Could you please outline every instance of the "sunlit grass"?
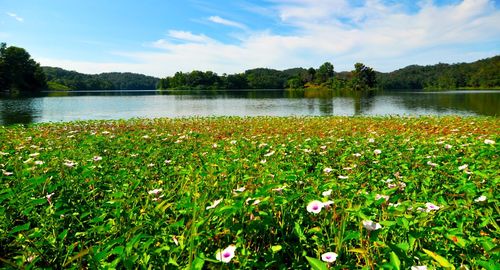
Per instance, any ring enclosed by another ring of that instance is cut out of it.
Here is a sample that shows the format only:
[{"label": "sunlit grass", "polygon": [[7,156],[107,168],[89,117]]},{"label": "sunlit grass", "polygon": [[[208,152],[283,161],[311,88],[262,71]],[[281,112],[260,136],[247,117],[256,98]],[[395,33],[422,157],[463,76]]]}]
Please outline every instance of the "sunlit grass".
[{"label": "sunlit grass", "polygon": [[223,268],[254,269],[364,268],[407,269],[414,265],[434,268],[465,265],[470,268],[499,269],[499,251],[499,147],[500,121],[496,118],[425,117],[415,118],[354,118],[350,117],[316,118],[235,118],[231,117],[83,122],[6,127],[0,127],[0,265],[7,268],[29,267],[82,268],[130,267],[217,269]]}]

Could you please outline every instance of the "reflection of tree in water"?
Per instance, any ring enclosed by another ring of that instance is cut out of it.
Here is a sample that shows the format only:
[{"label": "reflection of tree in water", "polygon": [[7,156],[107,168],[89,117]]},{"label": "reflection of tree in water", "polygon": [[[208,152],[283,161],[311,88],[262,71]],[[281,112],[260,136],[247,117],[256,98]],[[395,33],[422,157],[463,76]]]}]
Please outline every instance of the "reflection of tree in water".
[{"label": "reflection of tree in water", "polygon": [[[500,96],[498,93],[490,92],[486,93],[478,92],[471,92],[464,93],[422,93],[415,98],[411,99],[405,98],[401,98],[401,102],[407,109],[414,110],[424,109],[427,110],[432,110],[443,113],[451,111],[464,112],[473,112],[479,115],[496,116],[500,115]],[[404,94],[395,94],[399,96]]]},{"label": "reflection of tree in water", "polygon": [[34,99],[29,97],[12,97],[4,98],[3,95],[1,100],[0,98],[0,125],[26,124],[34,123],[36,112],[36,107],[34,103]]},{"label": "reflection of tree in water", "polygon": [[371,91],[365,92],[355,92],[351,91],[351,92],[344,94],[344,96],[352,98],[354,106],[354,115],[362,115],[371,109],[376,94],[375,93]]}]

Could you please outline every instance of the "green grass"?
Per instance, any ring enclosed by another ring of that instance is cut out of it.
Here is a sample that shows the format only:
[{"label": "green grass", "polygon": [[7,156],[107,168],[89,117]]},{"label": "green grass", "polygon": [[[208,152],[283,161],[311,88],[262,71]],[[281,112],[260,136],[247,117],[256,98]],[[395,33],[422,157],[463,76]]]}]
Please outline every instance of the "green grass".
[{"label": "green grass", "polygon": [[[465,265],[471,269],[499,269],[499,167],[499,146],[484,140],[499,141],[500,127],[499,118],[454,117],[382,118],[334,117],[329,118],[203,118],[81,122],[7,127],[0,127],[0,268],[96,268],[287,269],[355,269],[408,269],[412,266],[425,265],[430,268],[450,268]],[[236,245],[235,256],[227,263],[217,261],[216,252],[231,245]],[[316,214],[306,211],[307,205],[314,200],[334,202]],[[383,228],[367,232],[362,223],[366,220],[377,221]],[[328,251],[338,253],[336,261],[327,265],[320,256]],[[427,202],[439,206],[439,210],[425,211]],[[332,193],[326,197],[321,194],[329,189]],[[486,201],[475,202],[481,196],[486,196]],[[221,198],[217,206],[206,209]],[[149,194],[155,189],[162,189],[156,194]]]}]

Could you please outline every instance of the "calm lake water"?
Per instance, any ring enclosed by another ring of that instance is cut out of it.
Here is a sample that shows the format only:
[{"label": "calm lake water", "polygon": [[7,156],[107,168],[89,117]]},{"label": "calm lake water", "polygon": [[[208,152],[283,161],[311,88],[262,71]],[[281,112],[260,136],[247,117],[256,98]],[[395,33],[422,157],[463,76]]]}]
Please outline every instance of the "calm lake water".
[{"label": "calm lake water", "polygon": [[367,94],[342,94],[330,92],[292,92],[277,90],[243,91],[182,91],[161,93],[156,91],[81,91],[68,93],[60,92],[49,92],[34,96],[16,96],[0,95],[0,125],[22,124],[96,119],[118,119],[141,118],[205,116],[325,116],[336,115],[351,116],[365,115],[369,116],[378,115],[477,115],[500,116],[500,91],[485,91],[479,90],[465,91],[425,92],[386,92]]}]

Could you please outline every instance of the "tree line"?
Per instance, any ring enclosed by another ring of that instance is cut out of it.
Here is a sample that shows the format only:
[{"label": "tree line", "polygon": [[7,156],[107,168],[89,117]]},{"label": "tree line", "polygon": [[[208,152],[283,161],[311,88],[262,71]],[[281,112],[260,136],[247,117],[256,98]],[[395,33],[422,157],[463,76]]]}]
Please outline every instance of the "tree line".
[{"label": "tree line", "polygon": [[173,90],[180,89],[184,90],[219,89],[225,90],[234,89],[290,89],[323,88],[338,89],[347,88],[355,90],[362,90],[374,88],[376,84],[376,79],[375,72],[370,68],[360,63],[356,63],[354,71],[348,72],[336,73],[333,66],[330,62],[326,62],[317,69],[311,68],[308,69],[300,68],[287,69],[282,71],[268,68],[261,68],[251,69],[241,73],[228,75],[224,74],[220,76],[211,71],[176,72],[173,76],[162,78],[158,84],[158,89],[164,90],[168,89]]},{"label": "tree line", "polygon": [[470,63],[448,64],[442,64],[423,66],[413,65],[391,72],[385,73],[377,72],[362,63],[356,63],[352,71],[336,72],[332,63],[326,62],[317,68],[293,68],[280,71],[275,69],[263,68],[250,69],[242,73],[220,75],[211,71],[205,71],[177,72],[173,75],[161,79],[140,74],[111,72],[92,75],[62,69],[55,67],[41,67],[29,54],[25,49],[0,43],[0,91],[37,91],[42,89],[57,90],[169,90],[252,89],[323,89],[361,91],[376,89],[421,89],[500,88],[500,55]]},{"label": "tree line", "polygon": [[140,74],[130,73],[120,73],[118,72],[104,73],[93,75],[79,73],[74,71],[70,71],[54,67],[43,67],[43,71],[45,72],[48,82],[48,86],[50,90],[152,90],[156,89],[159,79],[157,78]]},{"label": "tree line", "polygon": [[440,63],[441,64],[423,66],[413,65],[388,73],[378,73],[377,78],[378,86],[383,89],[433,89],[437,90],[456,89],[465,89],[469,88],[473,89],[484,88],[482,89],[500,88],[500,55],[476,61],[472,63],[446,64]]}]

